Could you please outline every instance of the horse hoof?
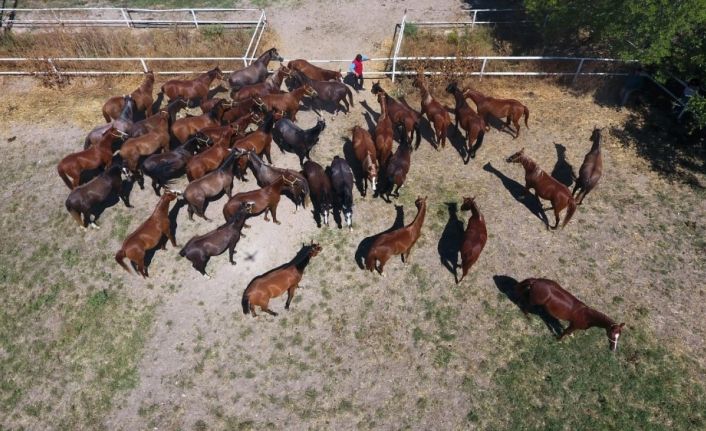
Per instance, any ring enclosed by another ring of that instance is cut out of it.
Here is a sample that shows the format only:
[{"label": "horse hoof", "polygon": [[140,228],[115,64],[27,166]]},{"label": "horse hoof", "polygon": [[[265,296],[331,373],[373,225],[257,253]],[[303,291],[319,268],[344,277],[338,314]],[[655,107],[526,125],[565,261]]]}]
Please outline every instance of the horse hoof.
[{"label": "horse hoof", "polygon": [[280,225],[281,225],[281,222],[277,221],[273,221],[275,224]]},{"label": "horse hoof", "polygon": [[204,272],[203,277],[207,280],[211,280],[212,277],[209,275],[205,273]]}]

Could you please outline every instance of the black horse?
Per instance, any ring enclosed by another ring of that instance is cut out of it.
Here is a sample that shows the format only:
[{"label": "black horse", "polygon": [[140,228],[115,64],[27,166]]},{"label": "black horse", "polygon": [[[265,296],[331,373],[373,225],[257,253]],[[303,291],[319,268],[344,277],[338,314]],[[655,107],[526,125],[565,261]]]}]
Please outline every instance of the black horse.
[{"label": "black horse", "polygon": [[344,215],[346,224],[351,231],[352,229],[353,197],[353,185],[354,179],[352,169],[345,159],[335,156],[328,170],[335,196],[335,213],[342,211]]},{"label": "black horse", "polygon": [[200,151],[208,143],[208,139],[197,134],[182,145],[171,151],[164,153],[154,154],[146,158],[142,164],[142,172],[152,179],[152,186],[158,197],[160,194],[160,188],[165,187],[171,180],[184,175],[187,162],[192,156]]},{"label": "black horse", "polygon": [[229,77],[229,84],[233,90],[238,90],[247,85],[252,85],[264,81],[268,74],[267,68],[269,63],[272,59],[282,62],[283,58],[278,53],[276,48],[271,48],[261,55],[257,60],[247,67],[231,73]]},{"label": "black horse", "polygon": [[324,129],[326,125],[324,119],[319,119],[314,127],[307,130],[302,129],[289,119],[283,118],[276,123],[272,132],[273,138],[281,150],[292,152],[298,155],[302,166],[305,158],[310,159],[310,151],[318,142],[320,134]]},{"label": "black horse", "polygon": [[[316,107],[316,100],[335,106],[334,112],[344,108],[343,111],[347,113],[353,104],[352,92],[346,84],[335,81],[319,81],[313,80],[304,74],[296,70],[291,73],[294,80],[299,86],[307,84],[316,91],[317,95],[312,102],[312,106]],[[340,105],[343,101],[343,106]]]},{"label": "black horse", "polygon": [[318,227],[321,227],[321,219],[323,219],[323,223],[328,226],[328,222],[329,214],[332,209],[333,205],[332,185],[329,177],[321,166],[315,162],[310,160],[303,164],[303,172],[309,185],[311,199],[314,209],[314,217]]}]

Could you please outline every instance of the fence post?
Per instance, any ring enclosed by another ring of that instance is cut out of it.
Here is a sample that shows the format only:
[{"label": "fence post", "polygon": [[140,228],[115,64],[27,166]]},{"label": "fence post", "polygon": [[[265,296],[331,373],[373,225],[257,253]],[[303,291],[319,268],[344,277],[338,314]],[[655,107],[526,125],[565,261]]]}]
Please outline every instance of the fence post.
[{"label": "fence post", "polygon": [[122,8],[120,9],[123,17],[128,27],[132,27],[130,18],[128,16],[126,12],[125,8]]},{"label": "fence post", "polygon": [[[265,15],[264,9],[263,9],[257,23],[250,41],[243,58],[245,68],[249,65],[247,60],[252,46],[263,19]],[[253,57],[256,51],[256,46],[253,51]]]},{"label": "fence post", "polygon": [[392,74],[392,79],[393,84],[395,82],[396,74],[396,67],[397,57],[401,44],[404,35],[404,31],[406,22],[406,15],[407,11],[406,8],[400,26],[398,37],[393,55]]},{"label": "fence post", "polygon": [[573,78],[572,83],[573,84],[575,83],[578,77],[584,63],[585,58],[582,58],[579,63],[578,67],[575,73]]},{"label": "fence post", "polygon": [[198,29],[199,27],[197,18],[195,13],[193,9],[190,9],[190,11],[192,15],[194,22],[196,28]]},{"label": "fence post", "polygon": [[140,61],[143,67],[144,72],[148,72],[148,68],[144,59],[142,58],[140,58]]},{"label": "fence post", "polygon": [[472,29],[474,29],[476,20],[477,18],[477,10],[474,10],[473,12],[473,16],[471,26]]},{"label": "fence post", "polygon": [[482,81],[482,79],[485,67],[486,67],[487,59],[488,58],[484,58],[483,61],[480,73],[480,76],[479,81]]}]

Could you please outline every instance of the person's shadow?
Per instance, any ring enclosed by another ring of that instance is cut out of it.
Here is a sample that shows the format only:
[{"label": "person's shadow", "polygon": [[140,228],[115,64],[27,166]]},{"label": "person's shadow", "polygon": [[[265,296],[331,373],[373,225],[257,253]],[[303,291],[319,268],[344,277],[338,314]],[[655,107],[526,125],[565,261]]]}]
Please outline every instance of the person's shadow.
[{"label": "person's shadow", "polygon": [[533,194],[528,193],[523,185],[506,176],[501,172],[492,166],[490,162],[488,162],[482,167],[486,171],[492,173],[498,177],[506,188],[517,202],[521,202],[528,210],[542,221],[547,226],[549,226],[549,222],[538,198]]},{"label": "person's shadow", "polygon": [[449,272],[453,274],[456,282],[458,281],[457,270],[459,266],[459,253],[463,241],[464,225],[463,221],[458,218],[458,207],[456,202],[446,202],[449,214],[449,218],[439,241],[437,248],[441,263]]},{"label": "person's shadow", "polygon": [[367,237],[360,242],[355,253],[355,261],[360,269],[365,269],[364,260],[370,250],[370,248],[374,242],[380,235],[402,228],[404,225],[404,215],[403,206],[399,205],[395,205],[396,217],[392,226],[388,229],[380,233]]},{"label": "person's shadow", "polygon": [[[503,275],[494,275],[493,278],[497,288],[500,292],[504,294],[522,311],[522,307],[524,304],[524,299],[517,295],[515,287],[519,282],[512,277]],[[529,314],[533,314],[539,316],[552,333],[556,336],[562,335],[563,327],[560,321],[547,313],[543,307],[535,306],[528,310]]]},{"label": "person's shadow", "polygon": [[566,147],[560,144],[554,143],[557,154],[557,161],[552,171],[551,176],[561,183],[569,187],[572,185],[575,177],[573,171],[573,167],[568,162],[566,158]]}]

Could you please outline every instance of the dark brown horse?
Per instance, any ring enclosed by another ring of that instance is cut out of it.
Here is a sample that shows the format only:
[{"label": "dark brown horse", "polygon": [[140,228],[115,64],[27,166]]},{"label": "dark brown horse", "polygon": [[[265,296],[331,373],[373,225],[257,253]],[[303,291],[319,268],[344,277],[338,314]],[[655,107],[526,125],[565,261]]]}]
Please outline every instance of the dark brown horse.
[{"label": "dark brown horse", "polygon": [[205,271],[206,265],[212,256],[217,256],[229,250],[229,262],[235,266],[234,256],[235,252],[235,248],[241,237],[241,231],[248,215],[252,210],[252,203],[248,202],[239,208],[237,212],[231,220],[214,230],[205,234],[191,238],[178,254],[192,262],[192,266],[203,275],[207,279],[211,278]]},{"label": "dark brown horse", "polygon": [[277,111],[287,115],[292,121],[296,121],[296,115],[300,107],[300,102],[304,96],[314,97],[318,94],[310,85],[305,85],[288,93],[276,94],[270,94],[259,98],[255,98],[255,103],[259,105],[261,110],[270,112]]},{"label": "dark brown horse", "polygon": [[409,136],[409,143],[413,142],[415,131],[417,136],[415,144],[415,148],[418,148],[421,141],[421,136],[419,133],[419,127],[422,115],[415,111],[405,104],[395,99],[384,91],[378,82],[373,83],[371,91],[374,95],[382,92],[386,95],[385,100],[388,114],[394,124],[403,124],[406,132]]},{"label": "dark brown horse", "polygon": [[413,82],[413,85],[419,89],[421,93],[421,111],[423,115],[426,115],[428,120],[434,127],[436,135],[436,142],[432,144],[438,149],[439,146],[444,147],[447,136],[448,128],[451,124],[451,118],[445,107],[435,100],[428,90],[425,78],[423,74],[419,74]]},{"label": "dark brown horse", "polygon": [[205,215],[206,200],[218,195],[223,191],[230,198],[232,194],[233,180],[234,175],[233,170],[234,161],[241,155],[237,150],[232,150],[218,169],[204,176],[189,183],[183,193],[183,198],[188,204],[188,211],[189,219],[193,220],[194,213],[206,220],[210,220]]},{"label": "dark brown horse", "polygon": [[230,104],[230,108],[225,111],[222,118],[222,123],[227,124],[232,123],[253,112],[263,113],[267,112],[264,107],[258,104],[254,98],[249,98],[241,101],[232,101]]},{"label": "dark brown horse", "polygon": [[518,101],[513,99],[498,99],[484,95],[478,91],[468,88],[463,92],[465,97],[471,98],[476,105],[478,113],[486,122],[486,130],[490,130],[487,124],[488,120],[487,116],[490,115],[499,119],[506,118],[505,126],[512,133],[509,122],[513,122],[516,131],[512,138],[519,138],[520,129],[520,125],[519,121],[524,114],[524,123],[528,129],[528,123],[529,112],[528,108]]},{"label": "dark brown horse", "polygon": [[302,59],[297,59],[288,62],[287,66],[292,70],[297,70],[313,80],[320,81],[326,81],[333,80],[343,82],[343,78],[340,70],[336,71],[329,70],[318,67]]},{"label": "dark brown horse", "polygon": [[393,231],[381,234],[377,237],[371,246],[365,259],[365,267],[370,271],[376,270],[379,274],[383,275],[384,266],[389,259],[394,255],[401,255],[404,263],[408,262],[411,249],[419,238],[421,234],[421,229],[423,225],[427,206],[425,198],[418,197],[415,202],[418,212],[414,220],[409,225]]},{"label": "dark brown horse", "polygon": [[224,103],[220,102],[215,105],[212,110],[205,114],[193,117],[182,118],[175,121],[171,129],[176,140],[182,144],[186,142],[188,138],[201,129],[208,127],[220,126],[224,111]]},{"label": "dark brown horse", "polygon": [[207,99],[209,88],[212,82],[217,79],[222,81],[223,75],[220,68],[216,67],[200,75],[196,78],[191,80],[182,80],[176,79],[170,80],[162,85],[160,93],[158,93],[158,98],[162,97],[161,94],[165,94],[170,101],[178,97],[182,97],[191,103],[195,102],[199,103],[203,100]]},{"label": "dark brown horse", "polygon": [[275,48],[271,48],[262,54],[250,65],[240,70],[231,73],[228,80],[232,89],[236,91],[247,85],[252,85],[264,81],[268,74],[268,65],[271,60],[284,61]]},{"label": "dark brown horse", "polygon": [[[158,197],[160,194],[160,188],[165,187],[172,179],[180,177],[185,173],[185,169],[188,162],[201,148],[201,142],[195,137],[175,149],[165,153],[154,154],[145,159],[142,165],[142,172],[146,175],[152,178],[152,186]],[[219,162],[216,167],[221,163]]]},{"label": "dark brown horse", "polygon": [[322,248],[319,244],[315,244],[313,242],[308,246],[304,246],[294,259],[290,262],[253,279],[245,289],[242,300],[242,306],[244,314],[251,313],[253,317],[256,317],[255,307],[259,306],[261,310],[275,316],[278,314],[269,309],[269,303],[270,299],[282,295],[285,291],[288,292],[288,297],[284,308],[288,310],[292,300],[302,278],[305,269],[312,258],[319,254]]},{"label": "dark brown horse", "polygon": [[602,133],[601,129],[595,128],[590,136],[593,143],[590,151],[585,156],[584,161],[579,170],[579,176],[571,195],[576,195],[577,206],[581,204],[585,196],[592,190],[593,190],[602,176],[603,166],[601,151],[601,143]]},{"label": "dark brown horse", "polygon": [[[313,100],[312,107],[316,105],[316,100],[334,106],[336,114],[342,108],[345,113],[349,112],[350,107],[353,106],[353,97],[350,88],[344,83],[336,81],[323,81],[313,80],[304,74],[296,70],[292,74],[294,81],[300,85],[309,85],[315,90],[316,96]],[[343,107],[340,103],[343,102]]]},{"label": "dark brown horse", "polygon": [[[87,183],[77,187],[71,191],[65,202],[65,206],[73,218],[84,231],[89,224],[93,228],[98,229],[96,209],[107,201],[111,195],[117,195],[122,199],[126,207],[130,207],[128,195],[124,191],[122,185],[121,166],[116,163],[100,175],[93,179]],[[91,221],[91,215],[95,217]]]},{"label": "dark brown horse", "polygon": [[114,120],[107,124],[103,124],[92,129],[87,135],[84,141],[84,149],[87,149],[93,145],[97,144],[101,139],[106,130],[113,128],[117,131],[113,132],[120,134],[123,139],[132,136],[134,124],[134,118],[135,102],[129,94],[124,97],[124,107],[118,119]]},{"label": "dark brown horse", "polygon": [[[135,103],[136,112],[143,112],[146,118],[152,115],[154,76],[152,70],[145,73],[145,78],[142,84],[130,94]],[[115,96],[108,99],[103,106],[102,111],[104,118],[108,123],[119,118],[124,106],[125,101],[123,96]]]},{"label": "dark brown horse", "polygon": [[394,133],[392,121],[387,113],[386,99],[387,95],[383,92],[379,92],[377,96],[381,111],[375,131],[375,146],[380,170],[386,169],[388,161],[392,153],[392,149],[394,138]]},{"label": "dark brown horse", "polygon": [[[506,159],[507,163],[521,163],[525,171],[525,186],[528,194],[531,188],[534,188],[538,201],[540,197],[551,201],[555,216],[556,224],[551,229],[555,229],[559,226],[560,213],[563,209],[568,207],[567,213],[563,223],[562,228],[567,224],[573,215],[576,209],[576,204],[568,188],[564,185],[545,172],[530,158],[524,155],[524,148]],[[548,222],[546,227],[549,228]]]},{"label": "dark brown horse", "polygon": [[62,159],[57,166],[57,172],[69,189],[75,189],[80,183],[81,172],[95,170],[102,167],[111,167],[113,153],[112,149],[113,143],[122,137],[118,130],[111,126],[103,132],[101,139],[97,144],[85,150],[75,153],[70,154]]},{"label": "dark brown horse", "polygon": [[477,261],[484,247],[487,240],[487,231],[485,221],[483,216],[480,212],[475,202],[475,198],[464,197],[461,209],[465,211],[471,210],[471,214],[464,235],[460,250],[461,254],[461,259],[462,275],[457,281],[458,285],[467,274],[472,265]]},{"label": "dark brown horse", "polygon": [[523,303],[521,307],[525,315],[529,319],[528,312],[532,306],[542,306],[553,318],[569,321],[569,326],[558,336],[558,340],[562,340],[565,336],[570,335],[577,330],[584,330],[594,327],[604,328],[609,341],[609,347],[611,351],[617,350],[618,340],[625,323],[617,323],[604,314],[588,306],[565,290],[557,282],[547,279],[528,278],[518,283],[515,288],[516,295]]},{"label": "dark brown horse", "polygon": [[[385,176],[386,181],[384,187],[387,192],[387,202],[393,193],[398,198],[400,188],[403,187],[407,175],[411,166],[411,156],[412,148],[400,123],[398,126],[400,136],[402,140],[394,154],[390,158],[386,167]],[[394,193],[392,188],[395,188]]]},{"label": "dark brown horse", "polygon": [[465,99],[462,92],[458,88],[454,81],[447,86],[446,91],[454,95],[455,101],[455,125],[458,129],[459,123],[466,132],[467,147],[465,152],[469,155],[463,163],[468,163],[469,159],[475,157],[476,151],[482,143],[486,123],[483,117],[478,115],[468,104]]},{"label": "dark brown horse", "polygon": [[245,86],[237,90],[232,90],[230,94],[232,100],[236,101],[240,101],[257,96],[261,97],[268,94],[277,93],[281,93],[281,85],[285,77],[290,75],[290,69],[282,64],[280,68],[271,75],[266,78],[264,82]]},{"label": "dark brown horse", "polygon": [[169,151],[168,114],[165,110],[157,114],[161,120],[162,125],[157,125],[151,132],[129,139],[123,143],[119,151],[125,167],[130,174],[131,177],[136,179],[141,188],[144,189],[144,179],[139,167],[140,158],[151,155],[161,149],[165,152]]},{"label": "dark brown horse", "polygon": [[[115,255],[115,261],[129,273],[131,272],[123,260],[127,257],[136,268],[137,272],[144,277],[148,277],[148,272],[144,262],[146,251],[155,248],[161,241],[165,235],[171,242],[174,247],[178,247],[172,233],[170,219],[168,214],[170,202],[176,199],[177,194],[171,191],[166,191],[159,200],[151,216],[144,222],[131,234],[125,239],[121,248]],[[166,249],[166,244],[162,243],[162,249]]]},{"label": "dark brown horse", "polygon": [[260,189],[246,192],[239,193],[230,198],[223,208],[223,214],[226,221],[230,221],[244,204],[249,203],[253,204],[251,212],[251,216],[258,215],[264,212],[264,220],[269,221],[267,214],[269,212],[272,216],[272,222],[278,225],[281,223],[276,219],[276,212],[280,199],[282,189],[286,182],[285,177],[281,177],[271,184]]},{"label": "dark brown horse", "polygon": [[363,183],[362,192],[362,196],[366,196],[368,185],[370,181],[374,193],[377,187],[376,183],[378,174],[378,164],[376,150],[371,136],[369,132],[359,126],[354,126],[352,130],[352,145],[355,156],[360,164],[364,178],[362,178]]},{"label": "dark brown horse", "polygon": [[148,133],[156,127],[161,125],[161,117],[160,112],[168,112],[168,127],[171,131],[171,126],[176,120],[176,116],[179,111],[187,107],[187,103],[185,99],[179,97],[179,98],[172,100],[165,108],[143,120],[137,122],[132,125],[130,137],[136,137]]},{"label": "dark brown horse", "polygon": [[329,214],[333,206],[333,193],[331,181],[329,177],[322,166],[313,161],[309,160],[303,164],[303,173],[306,178],[309,185],[311,198],[314,209],[315,220],[320,228],[322,219],[324,224],[328,226]]},{"label": "dark brown horse", "polygon": [[343,213],[346,225],[352,232],[353,200],[353,189],[354,177],[352,169],[345,159],[335,155],[327,172],[331,180],[332,187],[334,194],[334,198],[335,210]]}]

